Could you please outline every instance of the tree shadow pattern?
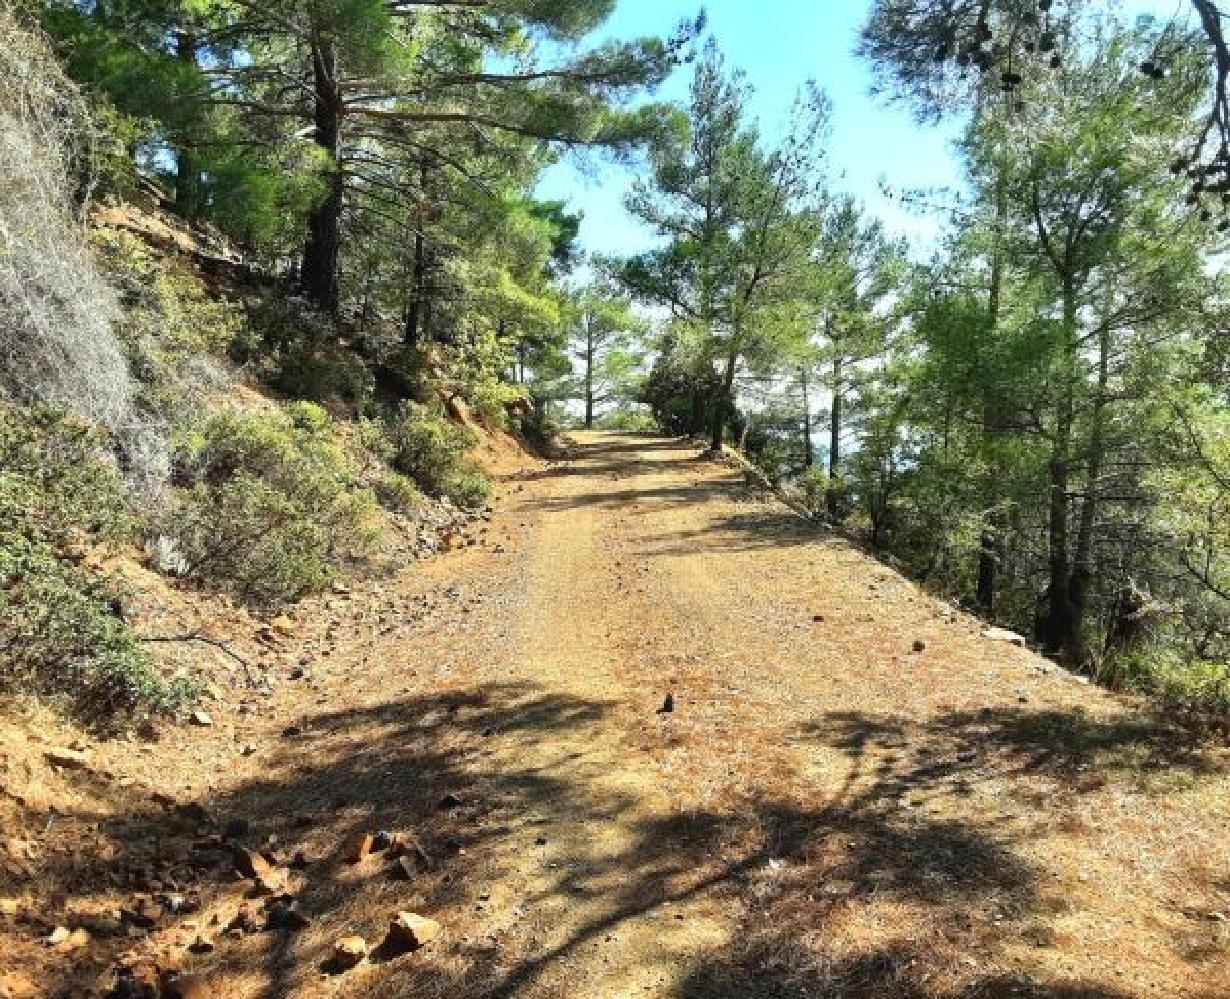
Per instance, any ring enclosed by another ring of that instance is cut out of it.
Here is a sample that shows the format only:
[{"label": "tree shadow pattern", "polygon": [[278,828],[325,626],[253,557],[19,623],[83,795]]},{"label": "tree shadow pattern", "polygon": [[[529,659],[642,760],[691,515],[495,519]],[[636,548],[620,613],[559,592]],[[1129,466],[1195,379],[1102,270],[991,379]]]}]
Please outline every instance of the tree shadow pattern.
[{"label": "tree shadow pattern", "polygon": [[[265,776],[188,807],[163,801],[57,817],[64,830],[94,829],[127,852],[76,872],[61,893],[86,898],[128,878],[135,863],[166,886],[208,898],[235,886],[229,854],[191,849],[203,832],[231,826],[243,843],[268,846],[282,860],[302,850],[309,864],[297,897],[314,924],[301,934],[275,930],[219,944],[218,951],[197,961],[223,996],[330,995],[496,997],[563,994],[547,985],[554,971],[634,920],[668,919],[695,900],[711,901],[723,912],[730,941],[693,958],[680,979],[660,982],[650,994],[683,997],[832,997],[1120,999],[1138,994],[1106,981],[1052,980],[1039,973],[1001,967],[1008,947],[1029,933],[1045,949],[1051,923],[1065,913],[1066,901],[1044,887],[1044,873],[1023,858],[1010,829],[906,807],[902,796],[987,779],[1040,775],[1060,785],[1089,767],[1107,776],[1152,767],[1208,773],[1198,747],[1175,742],[1175,730],[1146,720],[1096,720],[1076,713],[1016,711],[955,713],[925,722],[847,714],[819,718],[801,735],[848,760],[846,783],[822,802],[765,793],[751,805],[645,818],[633,798],[601,791],[586,775],[578,742],[612,721],[611,704],[557,695],[525,684],[495,684],[315,716],[270,753]],[[549,940],[474,932],[405,959],[384,955],[346,977],[326,978],[331,942],[348,928],[377,939],[391,912],[409,906],[461,924],[474,909],[476,884],[495,884],[512,874],[509,857],[532,863],[535,837],[542,814],[564,815],[583,828],[623,822],[631,845],[607,857],[565,857],[547,873],[542,894],[517,900],[529,913],[548,901],[595,904],[596,916]],[[361,832],[412,829],[433,861],[413,882],[387,881],[382,873],[357,874],[346,853]],[[491,748],[520,742],[560,745],[559,759],[517,766]],[[47,995],[81,996],[98,969],[66,967]],[[366,900],[360,917],[347,904],[361,892]],[[117,939],[111,957],[133,943]],[[1197,979],[1211,957],[1192,967]]]}]

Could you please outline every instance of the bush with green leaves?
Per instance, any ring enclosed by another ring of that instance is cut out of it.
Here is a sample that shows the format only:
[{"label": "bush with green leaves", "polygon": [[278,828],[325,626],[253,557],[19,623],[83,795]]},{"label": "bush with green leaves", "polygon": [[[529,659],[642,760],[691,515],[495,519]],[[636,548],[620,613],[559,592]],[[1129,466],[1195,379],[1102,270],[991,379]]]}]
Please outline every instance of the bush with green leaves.
[{"label": "bush with green leaves", "polygon": [[399,408],[389,422],[387,431],[394,469],[413,479],[427,494],[445,497],[464,509],[482,506],[490,496],[491,486],[475,462],[468,458],[466,453],[478,443],[473,433],[467,428],[449,420],[440,406],[433,407],[405,401]]},{"label": "bush with green leaves", "polygon": [[510,407],[527,404],[529,397],[524,386],[511,384],[496,377],[485,377],[477,381],[467,390],[466,394],[477,413],[487,427],[494,429],[506,429],[509,424]]},{"label": "bush with green leaves", "polygon": [[114,467],[104,460],[103,439],[95,432],[49,408],[0,406],[0,689],[32,693],[63,704],[85,720],[102,726],[141,712],[172,712],[190,701],[193,692],[185,681],[167,681],[154,666],[135,635],[114,611],[115,595],[104,581],[81,567],[78,556],[84,545],[130,534],[133,526],[123,488]]},{"label": "bush with green leaves", "polygon": [[395,513],[413,516],[420,510],[425,498],[422,492],[412,480],[398,472],[390,472],[378,477],[373,486],[376,497],[382,507]]},{"label": "bush with green leaves", "polygon": [[323,409],[311,403],[296,403],[270,414],[224,414],[213,416],[197,429],[181,435],[176,448],[176,481],[185,487],[183,498],[167,519],[165,533],[172,539],[189,575],[229,586],[244,599],[260,605],[274,605],[294,600],[330,585],[347,557],[366,554],[372,542],[371,517],[375,507],[374,496],[355,477],[333,423]]},{"label": "bush with green leaves", "polygon": [[329,318],[302,301],[274,295],[264,299],[252,310],[251,320],[258,337],[243,354],[243,359],[253,361],[261,378],[278,391],[290,397],[324,403],[338,400],[363,408],[375,392],[373,378],[358,354],[339,343],[339,331]]},{"label": "bush with green leaves", "polygon": [[1225,714],[1230,711],[1230,663],[1217,663],[1184,654],[1183,650],[1159,641],[1154,641],[1116,655],[1109,656],[1095,666],[1094,672],[1099,682],[1117,689],[1127,689],[1150,695],[1177,707]]}]

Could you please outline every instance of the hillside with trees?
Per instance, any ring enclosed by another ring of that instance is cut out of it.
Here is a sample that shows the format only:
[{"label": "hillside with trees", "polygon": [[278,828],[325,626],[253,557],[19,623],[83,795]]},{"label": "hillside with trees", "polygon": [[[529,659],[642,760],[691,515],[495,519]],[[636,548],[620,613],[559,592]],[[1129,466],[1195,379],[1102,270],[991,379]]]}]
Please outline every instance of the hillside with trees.
[{"label": "hillside with trees", "polygon": [[[831,82],[819,64],[775,125],[755,113],[758,86],[698,9],[665,34],[624,37],[618,0],[0,0],[0,996],[843,996],[1211,999],[1229,993],[1230,807],[1230,64],[1224,4],[1193,0],[1172,17],[1127,17],[1094,0],[868,0],[856,46],[882,104],[956,133],[957,184],[885,194],[937,234],[931,243],[904,238],[837,166]],[[542,193],[568,163],[634,177],[619,207],[643,249],[595,252],[578,204]]]}]

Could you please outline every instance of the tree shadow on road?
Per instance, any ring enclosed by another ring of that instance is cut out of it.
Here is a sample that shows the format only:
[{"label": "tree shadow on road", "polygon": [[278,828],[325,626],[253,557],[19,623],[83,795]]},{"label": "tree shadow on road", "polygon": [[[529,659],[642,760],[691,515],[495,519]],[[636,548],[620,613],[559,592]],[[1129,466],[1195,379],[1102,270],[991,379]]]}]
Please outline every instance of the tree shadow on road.
[{"label": "tree shadow on road", "polygon": [[[237,838],[284,861],[301,850],[308,862],[294,889],[310,928],[218,939],[215,953],[195,960],[221,995],[276,997],[318,995],[497,997],[558,994],[561,969],[635,926],[665,946],[700,913],[718,913],[720,942],[681,946],[682,977],[670,982],[646,982],[650,995],[682,997],[795,996],[966,999],[1017,995],[1058,999],[1120,999],[1131,994],[1104,982],[1049,979],[1044,971],[1003,970],[1010,951],[1026,938],[1045,950],[1071,903],[1022,850],[1022,827],[956,813],[935,814],[906,799],[921,793],[959,794],[960,782],[1040,776],[1058,784],[1083,765],[1107,770],[1148,761],[1201,773],[1194,749],[1178,749],[1147,724],[1014,711],[947,715],[925,723],[847,713],[817,719],[804,735],[846,761],[845,783],[814,803],[764,786],[749,800],[684,813],[661,814],[630,794],[613,793],[587,768],[585,744],[613,722],[612,705],[517,684],[491,684],[458,691],[419,694],[378,706],[310,715],[301,732],[269,749],[263,775],[188,809],[149,802],[116,814],[88,810],[61,820],[92,826],[129,850],[74,890],[99,892],[137,864],[164,883],[233,909],[236,884],[229,852],[192,851],[199,834],[239,822]],[[356,931],[376,943],[399,908],[438,917],[448,929],[446,940],[422,953],[365,965],[333,980],[320,977],[336,937]],[[351,864],[347,856],[359,835],[380,830],[413,832],[431,860],[409,880],[393,880],[383,861]],[[621,825],[626,845],[609,852],[559,852],[539,835],[547,819],[586,831]],[[483,889],[519,882],[535,886],[520,897],[483,901]],[[80,977],[68,972],[47,994],[79,994]],[[604,995],[593,982],[579,978],[571,996]],[[172,938],[186,917],[174,917],[155,936]]]}]

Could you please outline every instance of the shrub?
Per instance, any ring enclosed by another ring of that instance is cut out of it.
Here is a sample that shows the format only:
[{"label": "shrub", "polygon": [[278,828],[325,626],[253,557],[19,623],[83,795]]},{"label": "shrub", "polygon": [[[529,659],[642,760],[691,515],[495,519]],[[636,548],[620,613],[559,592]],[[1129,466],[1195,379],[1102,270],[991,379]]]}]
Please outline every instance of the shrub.
[{"label": "shrub", "polygon": [[1107,659],[1099,664],[1095,670],[1097,681],[1116,689],[1127,689],[1154,696],[1165,703],[1180,707],[1224,714],[1230,711],[1230,663],[1220,663],[1198,660],[1171,646],[1158,642],[1151,642]]},{"label": "shrub", "polygon": [[302,301],[273,296],[261,302],[253,311],[252,322],[261,342],[251,353],[250,359],[257,361],[259,374],[270,386],[291,397],[319,402],[339,400],[363,407],[374,394],[373,378],[359,356],[339,343],[339,332],[329,318]]},{"label": "shrub", "polygon": [[441,408],[407,402],[402,404],[390,422],[388,434],[394,468],[415,481],[421,489],[433,495],[444,496],[460,506],[470,508],[483,504],[490,494],[490,486],[475,463],[466,458],[466,452],[477,443],[472,431],[448,420]]},{"label": "shrub", "polygon": [[633,433],[653,434],[659,432],[658,426],[651,413],[643,407],[629,406],[621,406],[601,416],[596,422],[599,429]]},{"label": "shrub", "polygon": [[166,534],[173,539],[190,575],[231,585],[243,598],[265,606],[290,601],[330,584],[347,554],[362,554],[373,540],[368,521],[375,504],[372,494],[355,480],[328,415],[319,406],[300,402],[268,416],[226,414],[213,417],[199,431],[182,436],[176,453],[177,480],[187,487],[181,503],[168,518]]},{"label": "shrub", "polygon": [[115,597],[106,584],[75,564],[67,555],[86,542],[127,535],[133,526],[116,470],[100,459],[101,440],[95,433],[49,409],[0,407],[0,650],[0,687],[24,691],[61,701],[86,720],[106,724],[121,716],[143,711],[175,711],[193,695],[185,681],[167,682],[156,670],[137,639],[113,609]]},{"label": "shrub", "polygon": [[184,406],[195,407],[203,401],[203,393],[226,382],[216,363],[250,335],[240,304],[211,294],[199,277],[169,261],[159,260],[144,241],[122,231],[98,230],[93,240],[113,286],[119,291],[124,320],[120,330],[133,374],[139,381],[138,397],[147,408],[165,417],[183,412]]},{"label": "shrub", "polygon": [[469,510],[477,509],[485,505],[491,497],[492,485],[476,464],[471,462],[464,462],[461,466],[445,478],[441,488],[442,495],[461,508]]},{"label": "shrub", "polygon": [[375,495],[382,507],[396,513],[407,515],[414,515],[421,509],[424,499],[423,494],[411,479],[396,472],[390,472],[378,478],[374,485]]},{"label": "shrub", "polygon": [[528,402],[529,397],[524,387],[489,377],[479,381],[466,392],[475,410],[486,426],[495,429],[504,429],[508,427],[510,407]]},{"label": "shrub", "polygon": [[830,483],[830,479],[826,471],[818,465],[811,465],[798,478],[795,484],[801,503],[812,516],[818,516],[826,510],[826,498]]}]

